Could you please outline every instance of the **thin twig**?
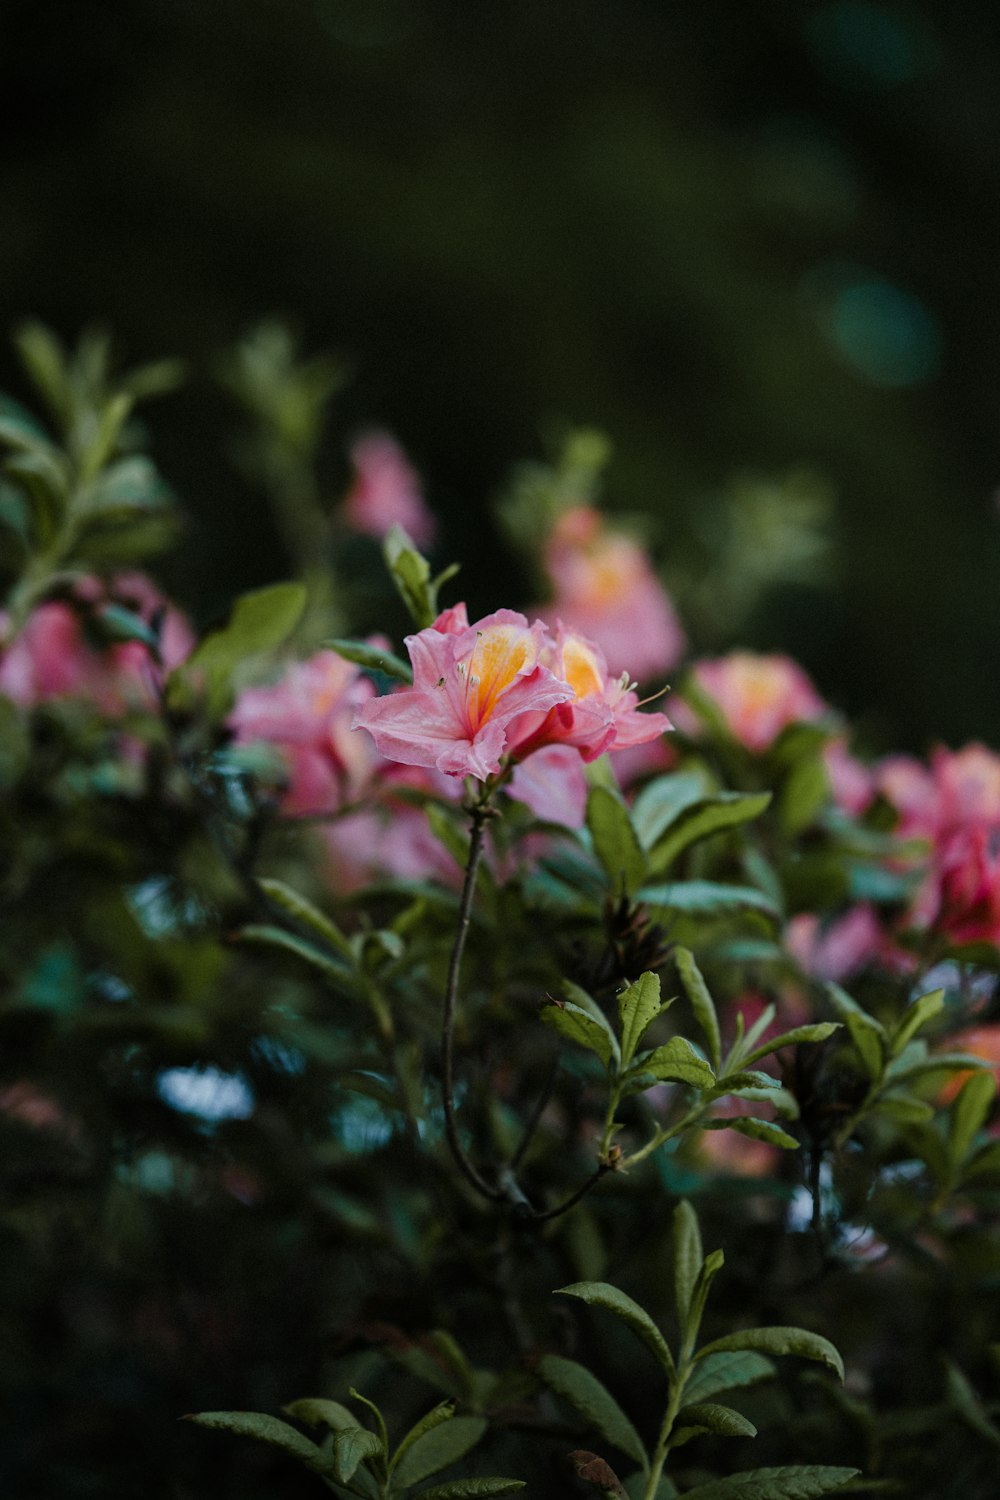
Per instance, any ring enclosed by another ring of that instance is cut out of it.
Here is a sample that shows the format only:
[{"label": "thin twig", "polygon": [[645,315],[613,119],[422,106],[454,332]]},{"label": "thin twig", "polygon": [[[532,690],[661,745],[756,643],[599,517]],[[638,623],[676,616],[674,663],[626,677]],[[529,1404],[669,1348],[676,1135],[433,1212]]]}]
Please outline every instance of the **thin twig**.
[{"label": "thin twig", "polygon": [[610,1163],[601,1162],[576,1190],[560,1204],[553,1208],[543,1211],[533,1210],[530,1215],[532,1222],[537,1223],[554,1219],[566,1213],[576,1205],[606,1173],[614,1169]]}]

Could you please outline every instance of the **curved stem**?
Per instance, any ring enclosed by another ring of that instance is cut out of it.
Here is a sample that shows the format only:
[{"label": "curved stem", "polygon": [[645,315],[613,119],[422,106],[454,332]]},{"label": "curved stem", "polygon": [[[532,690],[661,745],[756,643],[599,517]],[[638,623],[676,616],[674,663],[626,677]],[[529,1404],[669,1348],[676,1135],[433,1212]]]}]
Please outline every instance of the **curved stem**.
[{"label": "curved stem", "polygon": [[590,1175],[585,1179],[577,1189],[558,1205],[548,1210],[532,1210],[530,1217],[535,1224],[557,1218],[573,1208],[607,1172],[614,1170],[608,1162],[600,1162]]}]

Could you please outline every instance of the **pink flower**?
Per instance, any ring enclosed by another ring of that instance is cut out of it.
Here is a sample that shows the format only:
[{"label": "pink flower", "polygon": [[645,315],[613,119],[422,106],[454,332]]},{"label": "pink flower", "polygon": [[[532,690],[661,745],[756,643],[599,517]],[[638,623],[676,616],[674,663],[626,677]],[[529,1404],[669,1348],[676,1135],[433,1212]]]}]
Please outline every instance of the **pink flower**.
[{"label": "pink flower", "polygon": [[875,777],[870,767],[849,753],[844,739],[836,739],[827,744],[823,751],[823,757],[834,801],[837,807],[853,817],[860,817],[871,804],[876,792]]},{"label": "pink flower", "polygon": [[875,959],[884,956],[888,948],[888,939],[872,907],[866,904],[858,904],[822,927],[818,916],[812,913],[801,913],[791,919],[785,931],[785,945],[804,971],[822,981],[843,981]]},{"label": "pink flower", "polygon": [[641,682],[672,668],[684,653],[686,641],[670,599],[657,578],[644,551],[629,537],[608,527],[599,512],[591,506],[576,506],[561,514],[544,548],[544,563],[554,589],[554,603],[540,613],[548,620],[560,619],[599,645],[613,673],[626,671]]},{"label": "pink flower", "polygon": [[540,819],[571,829],[581,829],[585,820],[588,786],[580,754],[568,745],[553,744],[542,748],[515,766],[508,790],[511,797],[524,803]]},{"label": "pink flower", "polygon": [[[190,652],[195,640],[186,618],[160,594],[148,578],[138,572],[125,572],[105,582],[94,578],[83,579],[75,586],[74,602],[50,601],[37,605],[21,631],[0,655],[0,691],[24,708],[63,697],[78,697],[92,700],[107,715],[119,715],[131,708],[153,706],[157,684],[163,671],[172,668]],[[85,624],[88,614],[99,617],[102,607],[113,604],[127,608],[150,625],[158,625],[161,663],[156,663],[149,648],[141,641],[118,642],[102,648],[88,639]]]},{"label": "pink flower", "polygon": [[557,704],[574,698],[573,688],[542,663],[546,632],[540,621],[529,627],[525,617],[510,610],[500,610],[462,629],[454,611],[446,612],[448,633],[431,627],[405,639],[414,671],[413,686],[365,704],[355,716],[355,726],[368,729],[382,755],[404,764],[433,767],[451,776],[471,775],[483,781],[500,770],[502,760],[510,751],[510,725],[529,712],[543,716]]},{"label": "pink flower", "polygon": [[[800,666],[788,657],[777,655],[761,655],[740,651],[718,659],[696,662],[692,674],[699,687],[715,701],[733,737],[754,753],[762,753],[770,747],[783,729],[794,723],[821,719],[828,709]],[[680,728],[697,725],[696,715],[688,708],[680,707],[675,715]]]},{"label": "pink flower", "polygon": [[375,694],[374,684],[358,669],[330,651],[321,651],[306,661],[289,666],[280,680],[269,686],[246,689],[239,697],[228,722],[239,743],[266,741],[278,748],[287,766],[288,780],[281,804],[282,811],[291,816],[331,813],[366,789],[377,760],[370,743],[351,732],[354,714]]},{"label": "pink flower", "polygon": [[638,696],[630,687],[627,673],[611,679],[601,649],[558,621],[554,638],[543,649],[542,660],[558,678],[568,683],[574,696],[552,708],[546,715],[526,715],[510,727],[513,753],[520,759],[547,745],[574,746],[588,763],[606,751],[627,749],[656,740],[671,727],[665,715],[657,713],[640,713]]},{"label": "pink flower", "polygon": [[360,435],[349,450],[355,472],[353,481],[343,503],[343,519],[354,530],[380,538],[384,537],[394,525],[401,525],[418,548],[425,548],[435,538],[435,522],[424,501],[418,477],[400,446],[390,434],[375,429]]},{"label": "pink flower", "polygon": [[981,825],[956,831],[934,849],[929,876],[916,899],[912,916],[918,925],[930,925],[957,944],[981,941],[1000,945],[1000,841],[995,833]]}]

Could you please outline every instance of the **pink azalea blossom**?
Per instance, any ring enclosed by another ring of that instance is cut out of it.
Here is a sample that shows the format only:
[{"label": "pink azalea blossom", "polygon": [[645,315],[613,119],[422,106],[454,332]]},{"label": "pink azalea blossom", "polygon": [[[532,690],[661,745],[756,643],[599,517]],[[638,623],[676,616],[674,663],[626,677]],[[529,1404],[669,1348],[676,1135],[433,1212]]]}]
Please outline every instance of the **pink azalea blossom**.
[{"label": "pink azalea blossom", "polygon": [[436,528],[434,518],[426,507],[418,477],[400,446],[390,434],[375,429],[360,435],[349,450],[355,473],[353,481],[344,500],[342,514],[348,526],[357,531],[380,538],[384,538],[394,525],[401,526],[419,549],[432,543]]},{"label": "pink azalea blossom", "polygon": [[540,620],[530,627],[523,615],[501,609],[470,626],[454,628],[458,622],[454,611],[446,612],[447,632],[431,627],[405,639],[414,672],[413,686],[365,704],[355,716],[355,725],[369,731],[382,755],[404,764],[433,767],[451,776],[471,775],[482,780],[500,771],[503,758],[511,751],[510,725],[527,713],[545,716],[551,707],[574,698],[574,689],[544,664],[545,630]]},{"label": "pink azalea blossom", "polygon": [[238,698],[228,722],[238,742],[266,742],[276,746],[286,763],[288,780],[281,802],[282,811],[291,816],[331,813],[358,796],[369,785],[377,758],[370,742],[351,733],[354,714],[375,694],[374,684],[356,667],[329,651],[321,651],[306,661],[290,665],[276,684],[246,689]]},{"label": "pink azalea blossom", "polygon": [[822,981],[843,981],[886,953],[888,942],[887,936],[873,908],[867,904],[860,904],[852,907],[825,926],[814,913],[800,913],[789,922],[785,932],[785,945],[805,972]]},{"label": "pink azalea blossom", "polygon": [[588,786],[580,754],[568,745],[554,744],[541,748],[515,767],[508,789],[510,796],[526,805],[540,819],[571,829],[581,829],[585,820]]},{"label": "pink azalea blossom", "polygon": [[[794,723],[820,719],[829,711],[803,669],[788,657],[739,651],[722,658],[698,661],[693,668],[693,676],[698,686],[715,701],[733,737],[754,753],[762,753],[770,747],[783,729]],[[691,709],[681,705],[674,714],[679,727],[696,730],[699,721]]]},{"label": "pink azalea blossom", "polygon": [[1000,945],[1000,840],[994,832],[981,825],[955,831],[935,847],[928,876],[914,903],[912,918],[919,926],[932,926],[954,943],[986,942]]},{"label": "pink azalea blossom", "polygon": [[540,613],[548,620],[560,619],[600,646],[613,673],[629,672],[636,680],[645,681],[672,668],[681,658],[687,644],[673,606],[642,548],[631,538],[608,527],[600,513],[592,506],[576,506],[562,513],[544,547],[544,564],[554,589],[554,602]]},{"label": "pink azalea blossom", "polygon": [[824,747],[823,758],[835,805],[852,817],[859,817],[867,810],[874,798],[876,791],[875,777],[870,767],[852,755],[848,750],[844,739],[835,739]]}]

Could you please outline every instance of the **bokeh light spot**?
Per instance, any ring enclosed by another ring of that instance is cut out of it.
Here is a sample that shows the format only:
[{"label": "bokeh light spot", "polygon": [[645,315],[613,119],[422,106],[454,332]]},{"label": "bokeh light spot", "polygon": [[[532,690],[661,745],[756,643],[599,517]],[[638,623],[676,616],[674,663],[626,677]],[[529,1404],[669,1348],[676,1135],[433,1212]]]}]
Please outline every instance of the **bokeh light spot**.
[{"label": "bokeh light spot", "polygon": [[938,62],[939,51],[930,31],[915,18],[867,0],[836,0],[817,9],[804,23],[806,39],[818,65],[831,80],[843,86],[871,90],[891,88],[913,81],[931,72]]}]

